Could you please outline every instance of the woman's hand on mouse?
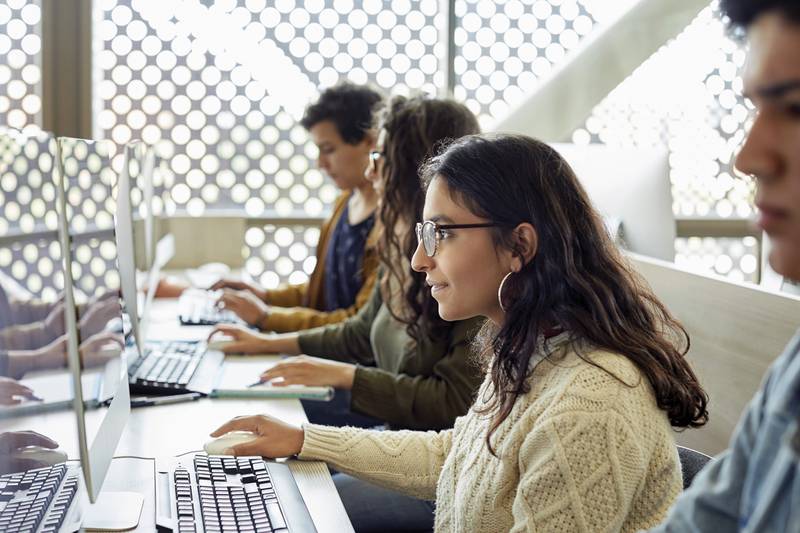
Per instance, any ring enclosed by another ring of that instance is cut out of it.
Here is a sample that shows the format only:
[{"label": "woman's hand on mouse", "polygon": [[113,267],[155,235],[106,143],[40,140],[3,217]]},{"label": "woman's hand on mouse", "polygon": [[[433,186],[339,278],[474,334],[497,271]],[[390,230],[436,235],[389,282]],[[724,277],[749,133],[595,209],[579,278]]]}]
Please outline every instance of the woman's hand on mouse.
[{"label": "woman's hand on mouse", "polygon": [[256,438],[248,442],[237,445],[230,448],[230,454],[237,456],[259,456],[271,458],[288,457],[300,453],[304,440],[304,433],[303,429],[286,423],[276,418],[266,415],[239,416],[227,422],[211,433],[211,437],[219,437],[232,431],[248,431],[253,433]]}]

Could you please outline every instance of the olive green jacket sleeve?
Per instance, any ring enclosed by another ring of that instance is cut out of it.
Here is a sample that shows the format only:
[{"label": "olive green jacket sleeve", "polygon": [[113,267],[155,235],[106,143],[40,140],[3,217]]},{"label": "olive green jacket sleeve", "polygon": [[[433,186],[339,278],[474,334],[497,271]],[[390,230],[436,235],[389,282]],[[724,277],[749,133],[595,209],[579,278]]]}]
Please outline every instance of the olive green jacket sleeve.
[{"label": "olive green jacket sleeve", "polygon": [[371,342],[372,324],[383,305],[380,290],[376,283],[371,300],[357,315],[338,325],[315,329],[300,335],[299,342],[302,352],[310,355],[358,364],[353,385],[351,407],[354,411],[387,421],[392,427],[414,429],[440,429],[452,427],[456,418],[466,413],[483,378],[483,373],[470,350],[470,343],[484,319],[477,319],[456,322],[444,338],[436,340],[427,339],[411,347],[399,344],[394,350],[393,358],[399,372],[376,367],[375,356]]},{"label": "olive green jacket sleeve", "polygon": [[371,343],[370,336],[372,323],[378,311],[382,305],[382,299],[379,284],[375,283],[368,302],[355,315],[340,323],[311,329],[299,334],[298,340],[302,353],[314,356],[351,363],[359,363],[363,365],[374,365],[374,355]]},{"label": "olive green jacket sleeve", "polygon": [[359,366],[356,371],[352,392],[351,409],[357,412],[384,420],[393,428],[432,430],[451,428],[458,417],[466,414],[483,379],[483,372],[469,348],[472,340],[484,319],[474,319],[455,323],[448,340],[444,343],[424,342],[419,346],[417,357],[424,357],[436,354],[441,355],[428,375],[395,374],[379,368]]}]

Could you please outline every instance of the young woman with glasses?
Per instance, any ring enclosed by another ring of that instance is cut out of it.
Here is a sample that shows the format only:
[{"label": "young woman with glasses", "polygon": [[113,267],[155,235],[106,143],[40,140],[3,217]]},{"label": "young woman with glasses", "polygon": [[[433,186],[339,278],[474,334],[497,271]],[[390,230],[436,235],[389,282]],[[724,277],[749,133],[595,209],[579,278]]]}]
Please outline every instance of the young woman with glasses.
[{"label": "young woman with glasses", "polygon": [[[420,498],[436,498],[436,531],[636,531],[659,523],[682,488],[681,470],[671,428],[697,427],[705,423],[707,398],[684,357],[689,341],[684,330],[633,271],[611,241],[600,218],[567,163],[549,146],[524,136],[470,137],[457,141],[424,168],[427,195],[417,231],[420,242],[412,261],[415,270],[424,274],[443,320],[462,320],[481,315],[489,319],[474,343],[487,374],[471,409],[451,429],[438,432],[382,432],[308,424],[299,429],[267,416],[237,417],[212,433],[216,436],[235,429],[255,432],[258,438],[232,449],[232,453],[272,457],[299,454],[299,459],[324,460],[334,468],[370,482]],[[397,529],[393,522],[384,522],[384,531]]]}]

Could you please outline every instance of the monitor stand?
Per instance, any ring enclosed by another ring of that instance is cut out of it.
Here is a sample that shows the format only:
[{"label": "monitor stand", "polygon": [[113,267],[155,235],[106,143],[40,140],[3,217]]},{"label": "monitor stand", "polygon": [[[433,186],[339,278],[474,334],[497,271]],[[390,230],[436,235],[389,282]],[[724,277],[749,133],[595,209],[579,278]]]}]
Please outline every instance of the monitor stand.
[{"label": "monitor stand", "polygon": [[90,531],[102,530],[107,531],[121,531],[133,529],[138,525],[145,497],[136,492],[113,492],[101,491],[97,500],[93,505],[87,502],[83,514],[82,526],[83,530]]}]

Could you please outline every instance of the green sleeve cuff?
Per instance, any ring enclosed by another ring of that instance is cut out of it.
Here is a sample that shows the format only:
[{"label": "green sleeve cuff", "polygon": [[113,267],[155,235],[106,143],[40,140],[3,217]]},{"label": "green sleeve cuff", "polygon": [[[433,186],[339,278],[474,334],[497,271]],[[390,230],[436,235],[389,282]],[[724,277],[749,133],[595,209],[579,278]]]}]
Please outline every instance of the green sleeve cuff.
[{"label": "green sleeve cuff", "polygon": [[325,327],[314,328],[303,333],[298,334],[298,343],[303,354],[315,356],[322,356],[324,348],[324,333]]},{"label": "green sleeve cuff", "polygon": [[398,403],[392,394],[387,394],[387,390],[392,390],[393,386],[390,382],[394,381],[394,376],[379,368],[357,365],[351,392],[351,409],[356,412],[391,422],[394,413],[399,410]]}]

